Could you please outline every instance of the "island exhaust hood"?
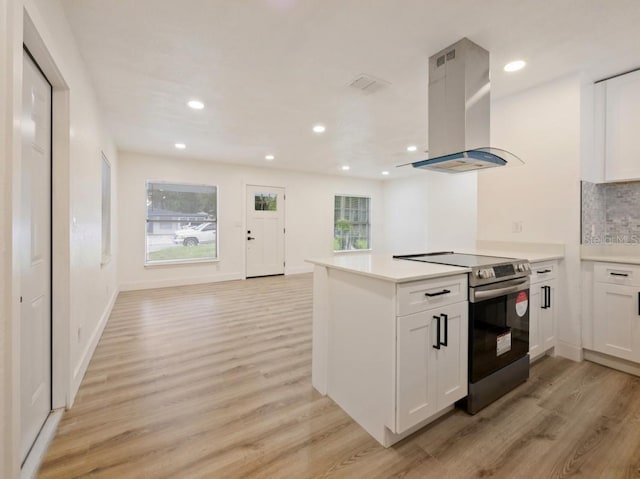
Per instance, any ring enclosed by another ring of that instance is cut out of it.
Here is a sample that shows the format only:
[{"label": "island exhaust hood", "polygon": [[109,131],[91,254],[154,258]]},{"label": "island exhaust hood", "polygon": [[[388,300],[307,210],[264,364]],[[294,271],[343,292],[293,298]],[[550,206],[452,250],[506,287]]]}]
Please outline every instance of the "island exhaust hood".
[{"label": "island exhaust hood", "polygon": [[466,38],[464,38],[429,58],[428,121],[429,159],[412,163],[413,167],[449,173],[455,173],[523,163],[514,155],[502,149],[489,147],[490,133],[490,53]]}]

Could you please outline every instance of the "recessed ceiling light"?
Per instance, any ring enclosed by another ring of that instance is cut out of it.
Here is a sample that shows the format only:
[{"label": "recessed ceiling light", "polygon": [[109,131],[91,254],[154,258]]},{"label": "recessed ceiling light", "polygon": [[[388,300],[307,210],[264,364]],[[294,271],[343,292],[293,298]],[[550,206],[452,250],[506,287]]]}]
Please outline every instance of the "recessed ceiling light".
[{"label": "recessed ceiling light", "polygon": [[389,175],[389,171],[382,171],[382,172],[381,174],[385,176]]},{"label": "recessed ceiling light", "polygon": [[190,100],[187,104],[189,107],[196,110],[200,110],[204,108],[204,103],[198,100]]},{"label": "recessed ceiling light", "polygon": [[504,66],[504,71],[507,72],[514,72],[520,70],[525,67],[526,63],[526,62],[521,60],[517,60],[509,63]]},{"label": "recessed ceiling light", "polygon": [[175,145],[174,145],[176,149],[184,149],[186,148],[186,144],[182,143],[175,143]]},{"label": "recessed ceiling light", "polygon": [[346,171],[350,170],[350,166],[346,165],[344,165],[340,168],[344,171]]},{"label": "recessed ceiling light", "polygon": [[417,146],[415,145],[411,145],[407,146],[407,151],[412,152],[418,151],[417,150]]},{"label": "recessed ceiling light", "polygon": [[270,161],[274,160],[275,158],[275,156],[270,154],[265,156],[265,160]]},{"label": "recessed ceiling light", "polygon": [[322,133],[326,131],[326,127],[324,125],[318,124],[312,127],[314,133]]}]

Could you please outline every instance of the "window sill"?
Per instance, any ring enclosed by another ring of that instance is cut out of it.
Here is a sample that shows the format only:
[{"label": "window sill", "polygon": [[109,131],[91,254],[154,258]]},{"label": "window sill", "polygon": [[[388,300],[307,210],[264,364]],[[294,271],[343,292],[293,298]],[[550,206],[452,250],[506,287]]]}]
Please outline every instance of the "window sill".
[{"label": "window sill", "polygon": [[221,260],[218,258],[213,258],[211,259],[205,259],[183,260],[177,260],[157,261],[150,263],[145,263],[144,266],[146,268],[151,268],[173,266],[182,266],[186,265],[195,264],[217,263]]},{"label": "window sill", "polygon": [[343,254],[362,253],[371,253],[372,249],[370,248],[368,249],[364,249],[344,250],[334,250],[333,253],[336,254]]}]

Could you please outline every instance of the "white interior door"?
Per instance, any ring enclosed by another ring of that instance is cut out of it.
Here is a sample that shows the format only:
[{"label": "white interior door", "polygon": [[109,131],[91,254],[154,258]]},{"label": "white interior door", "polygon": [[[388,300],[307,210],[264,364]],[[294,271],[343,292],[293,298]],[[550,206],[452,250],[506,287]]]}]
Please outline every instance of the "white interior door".
[{"label": "white interior door", "polygon": [[247,211],[246,258],[247,263],[245,276],[249,277],[284,274],[284,221],[285,193],[284,188],[253,186],[247,185],[247,201],[246,205]]},{"label": "white interior door", "polygon": [[28,55],[24,52],[23,85],[21,207],[18,248],[20,252],[21,302],[20,344],[21,350],[20,372],[21,390],[21,460],[25,459],[51,409],[51,125],[52,97],[51,86]]}]

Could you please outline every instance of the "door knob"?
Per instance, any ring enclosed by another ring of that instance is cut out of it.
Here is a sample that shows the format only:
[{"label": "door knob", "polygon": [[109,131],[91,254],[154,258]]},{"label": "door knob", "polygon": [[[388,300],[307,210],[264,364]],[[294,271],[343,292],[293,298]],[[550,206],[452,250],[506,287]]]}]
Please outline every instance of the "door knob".
[{"label": "door knob", "polygon": [[256,238],[251,237],[247,237],[247,240],[253,240]]}]

